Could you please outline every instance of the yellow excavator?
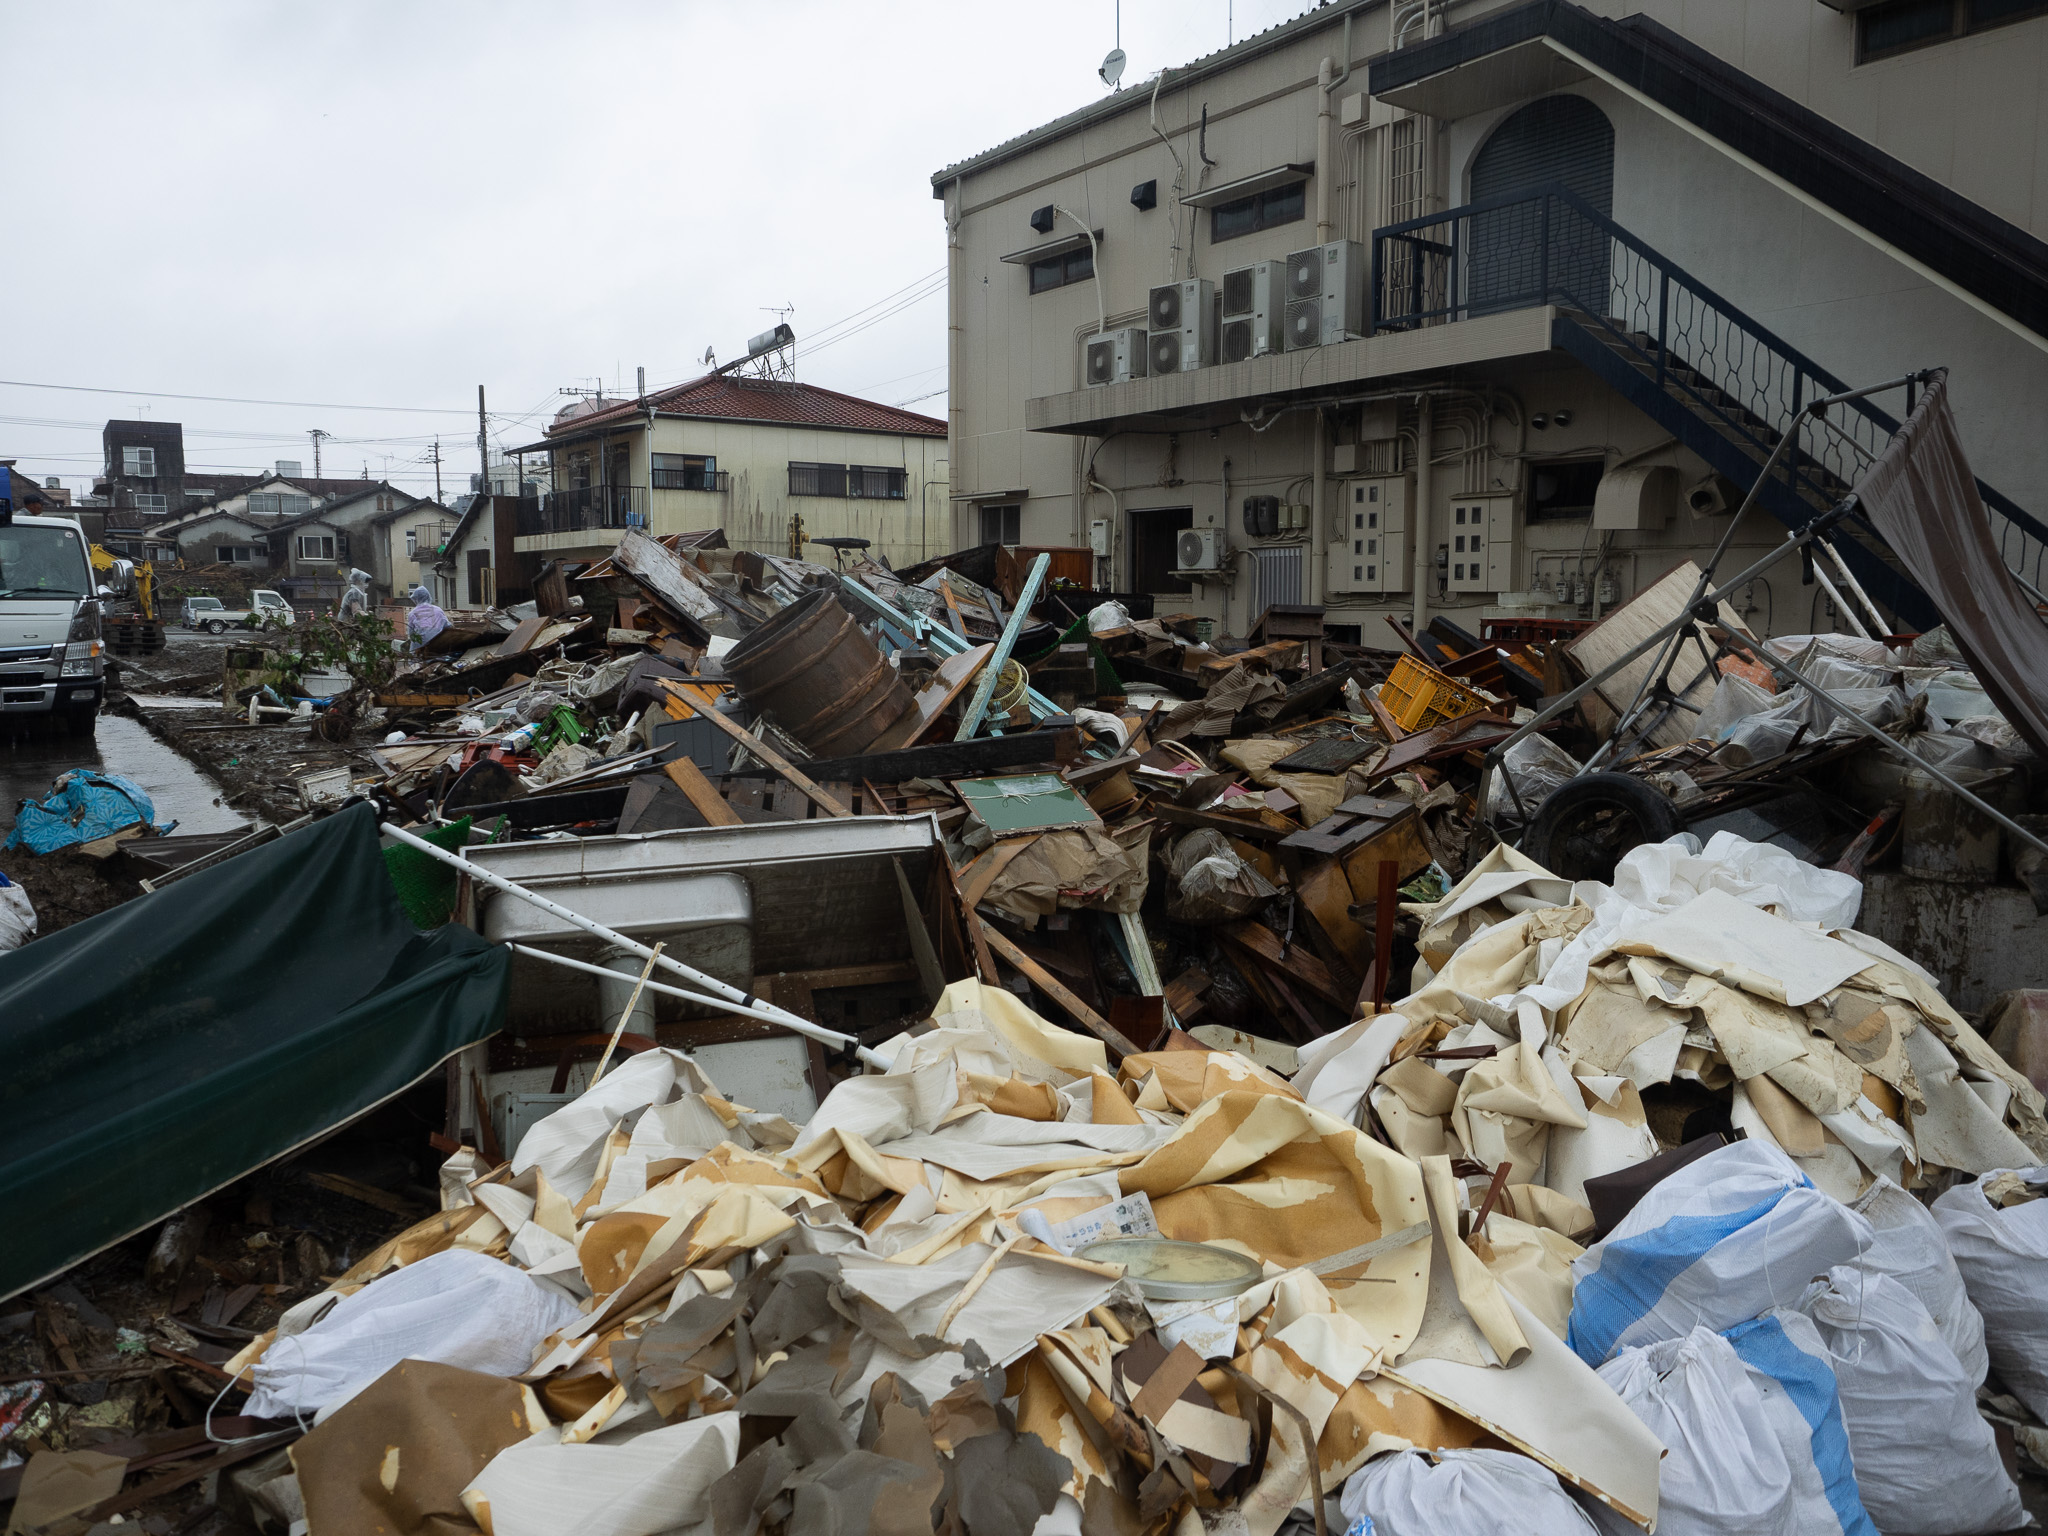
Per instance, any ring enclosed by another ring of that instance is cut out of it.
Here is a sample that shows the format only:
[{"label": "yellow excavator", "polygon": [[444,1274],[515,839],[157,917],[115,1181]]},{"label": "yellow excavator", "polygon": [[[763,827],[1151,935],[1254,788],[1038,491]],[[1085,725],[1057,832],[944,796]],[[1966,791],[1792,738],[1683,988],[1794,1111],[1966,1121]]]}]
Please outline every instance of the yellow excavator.
[{"label": "yellow excavator", "polygon": [[89,550],[90,563],[105,579],[102,584],[114,594],[116,600],[129,599],[118,611],[110,604],[102,608],[102,631],[108,651],[116,656],[154,655],[165,648],[164,626],[156,607],[154,563],[145,561],[138,565],[95,544]]}]

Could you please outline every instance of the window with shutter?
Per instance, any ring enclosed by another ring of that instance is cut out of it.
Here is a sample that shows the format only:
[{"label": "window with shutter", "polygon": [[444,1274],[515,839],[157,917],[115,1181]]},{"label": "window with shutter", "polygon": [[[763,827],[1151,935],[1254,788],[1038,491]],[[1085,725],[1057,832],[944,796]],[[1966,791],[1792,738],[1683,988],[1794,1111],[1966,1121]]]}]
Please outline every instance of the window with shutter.
[{"label": "window with shutter", "polygon": [[789,466],[789,496],[844,498],[848,495],[848,471],[845,465],[790,461]]}]

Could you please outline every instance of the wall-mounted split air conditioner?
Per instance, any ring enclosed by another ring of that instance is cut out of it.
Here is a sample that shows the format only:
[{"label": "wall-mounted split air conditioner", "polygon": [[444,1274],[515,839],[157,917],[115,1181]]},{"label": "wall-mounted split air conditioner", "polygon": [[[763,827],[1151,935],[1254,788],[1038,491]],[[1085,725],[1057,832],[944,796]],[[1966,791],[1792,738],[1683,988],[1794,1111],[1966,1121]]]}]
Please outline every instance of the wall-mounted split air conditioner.
[{"label": "wall-mounted split air conditioner", "polygon": [[1230,364],[1277,352],[1284,349],[1285,262],[1263,261],[1224,273],[1221,291],[1220,363]]},{"label": "wall-mounted split air conditioner", "polygon": [[1176,536],[1176,569],[1185,572],[1220,570],[1223,552],[1223,545],[1219,531],[1213,528],[1203,529],[1182,529]]},{"label": "wall-mounted split air conditioner", "polygon": [[1084,348],[1084,387],[1099,387],[1145,377],[1147,373],[1148,334],[1143,328],[1128,327],[1087,338]]},{"label": "wall-mounted split air conditioner", "polygon": [[1357,241],[1339,241],[1292,254],[1287,261],[1286,277],[1285,344],[1289,351],[1336,343],[1363,334],[1366,275],[1365,247]]},{"label": "wall-mounted split air conditioner", "polygon": [[1152,375],[1188,372],[1215,363],[1216,339],[1215,284],[1205,279],[1189,279],[1151,289],[1148,310],[1149,331],[1148,366]]}]

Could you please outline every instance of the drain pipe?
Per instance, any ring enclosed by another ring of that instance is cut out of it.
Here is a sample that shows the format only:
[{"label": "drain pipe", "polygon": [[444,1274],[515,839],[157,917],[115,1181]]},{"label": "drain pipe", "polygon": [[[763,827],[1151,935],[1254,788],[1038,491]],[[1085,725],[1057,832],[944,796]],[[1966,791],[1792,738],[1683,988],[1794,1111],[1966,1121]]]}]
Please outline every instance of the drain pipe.
[{"label": "drain pipe", "polygon": [[1313,470],[1306,602],[1315,606],[1323,603],[1326,580],[1327,538],[1327,468],[1329,457],[1327,412],[1319,408],[1315,411],[1313,442]]},{"label": "drain pipe", "polygon": [[1089,244],[1095,291],[1098,303],[1098,321],[1097,336],[1106,331],[1106,314],[1098,249],[1095,234],[1085,220],[1068,210],[1055,204],[1054,211],[1056,216],[1063,215],[1074,222],[1081,230]]},{"label": "drain pipe", "polygon": [[1344,16],[1341,69],[1326,55],[1319,62],[1316,177],[1317,245],[1329,244],[1333,236],[1334,224],[1330,217],[1330,188],[1332,180],[1333,124],[1332,92],[1349,80],[1351,72],[1352,44],[1352,12]]},{"label": "drain pipe", "polygon": [[823,1027],[661,953],[583,915],[389,823],[383,823],[382,833],[504,894],[518,898],[645,962],[651,958],[662,968],[698,986],[721,1002],[737,1006],[732,1010],[779,1025],[838,1049],[850,1049],[864,1064],[887,1070],[890,1060],[859,1044],[857,1038]]},{"label": "drain pipe", "polygon": [[1414,542],[1411,632],[1419,636],[1426,627],[1429,602],[1428,583],[1433,567],[1432,531],[1433,455],[1433,397],[1425,393],[1418,398],[1417,457],[1415,504],[1410,510],[1410,521]]}]

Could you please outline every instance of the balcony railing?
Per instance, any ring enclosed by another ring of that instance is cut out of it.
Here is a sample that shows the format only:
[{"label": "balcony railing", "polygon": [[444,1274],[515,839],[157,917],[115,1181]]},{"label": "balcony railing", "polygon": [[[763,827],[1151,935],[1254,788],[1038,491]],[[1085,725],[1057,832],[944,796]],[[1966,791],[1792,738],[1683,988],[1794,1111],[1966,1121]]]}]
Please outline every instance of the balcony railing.
[{"label": "balcony railing", "polygon": [[730,473],[725,471],[707,471],[699,468],[667,469],[657,467],[651,470],[652,488],[656,490],[672,490],[723,492],[730,490]]},{"label": "balcony railing", "polygon": [[[1799,417],[1805,402],[1847,391],[1847,385],[1619,225],[1558,185],[1499,197],[1375,230],[1372,249],[1371,316],[1374,331],[1406,330],[1545,304],[1556,305],[1617,356],[1626,358],[1653,389],[1680,401],[1762,464],[1788,423],[1798,421],[1800,435],[1781,471],[1796,494],[1817,510],[1832,503],[1884,447],[1899,423],[1867,398],[1850,401],[1823,421]],[[2009,567],[2038,588],[2048,580],[2048,527],[1980,480],[1994,536]]]},{"label": "balcony railing", "polygon": [[515,514],[515,534],[521,536],[648,526],[649,490],[643,486],[608,485],[577,488],[520,499]]}]

